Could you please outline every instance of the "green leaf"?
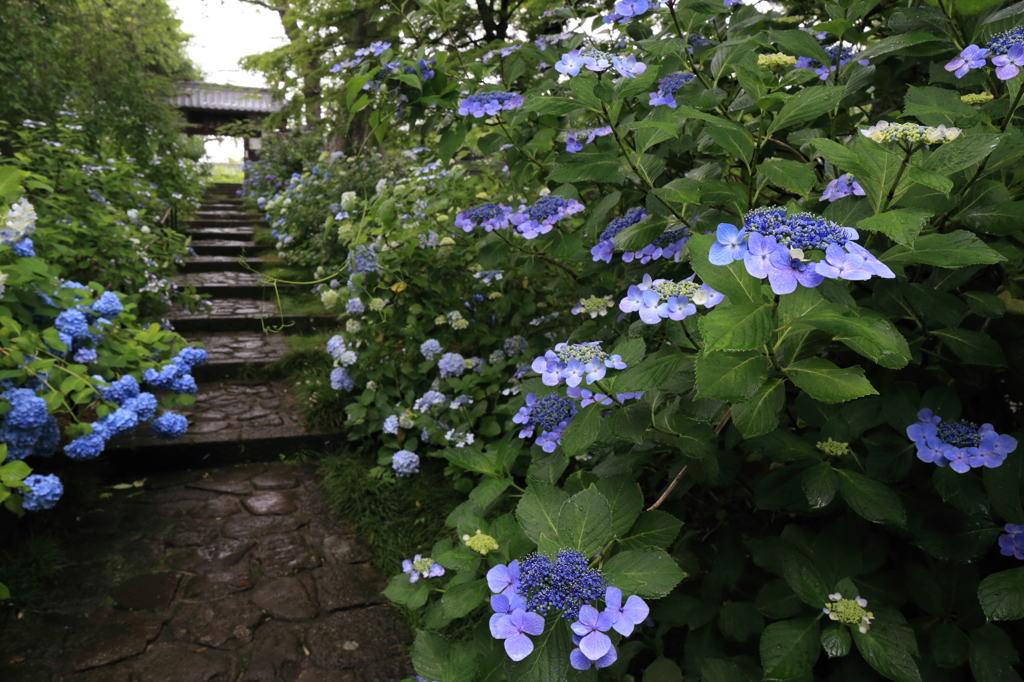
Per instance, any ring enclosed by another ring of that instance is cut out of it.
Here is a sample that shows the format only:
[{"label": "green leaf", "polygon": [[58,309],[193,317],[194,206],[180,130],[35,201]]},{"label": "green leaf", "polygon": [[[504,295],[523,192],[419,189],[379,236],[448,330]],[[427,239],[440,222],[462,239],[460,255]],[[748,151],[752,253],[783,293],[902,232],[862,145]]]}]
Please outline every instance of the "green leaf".
[{"label": "green leaf", "polygon": [[970,654],[970,641],[960,628],[955,624],[947,622],[938,624],[932,636],[931,647],[936,664],[941,667],[952,668],[958,667],[967,661]]},{"label": "green leaf", "polygon": [[[32,468],[22,460],[13,460],[0,466],[0,484],[12,488],[20,485],[24,478],[31,474]],[[4,450],[2,454],[6,454],[6,444]]]},{"label": "green leaf", "polygon": [[486,580],[479,579],[454,585],[449,584],[440,601],[441,606],[447,618],[452,620],[466,616],[473,610],[486,602],[489,591]]},{"label": "green leaf", "polygon": [[558,516],[563,503],[569,499],[569,495],[563,491],[550,484],[531,480],[516,509],[516,515],[526,534],[533,542],[538,542],[541,533],[546,533],[549,538],[556,538],[558,534]]},{"label": "green leaf", "polygon": [[1020,525],[1024,523],[1024,508],[1022,504],[1024,497],[1021,493],[1021,484],[1024,479],[1024,454],[1019,449],[1008,454],[1002,465],[997,468],[983,468],[983,482],[989,500],[994,510],[1007,522]]},{"label": "green leaf", "polygon": [[933,189],[948,197],[953,187],[953,181],[944,175],[925,170],[918,167],[911,166],[907,173],[907,177],[912,181],[916,183]]},{"label": "green leaf", "polygon": [[683,677],[682,672],[678,665],[672,660],[667,658],[659,658],[646,668],[642,677],[643,682],[683,682]]},{"label": "green leaf", "polygon": [[961,360],[967,364],[996,367],[1003,366],[1007,363],[1002,349],[996,341],[983,332],[961,329],[942,329],[930,333],[942,341]]},{"label": "green leaf", "polygon": [[1015,620],[1024,618],[1024,567],[999,572],[988,576],[981,583],[978,590],[979,599],[986,616],[990,621],[1005,620]]},{"label": "green leaf", "polygon": [[701,677],[703,682],[749,682],[750,679],[736,663],[722,659],[708,658],[701,659]]},{"label": "green leaf", "polygon": [[738,601],[722,605],[719,610],[719,629],[728,639],[739,642],[746,641],[750,638],[761,634],[765,628],[764,620],[762,616],[757,610],[754,603]]},{"label": "green leaf", "polygon": [[442,134],[439,144],[438,151],[438,158],[447,165],[461,146],[465,140],[468,128],[465,124],[460,123],[452,126]]},{"label": "green leaf", "polygon": [[[951,126],[963,125],[963,119],[976,120],[979,115],[975,109],[961,101],[958,91],[936,87],[918,87],[910,86],[907,92],[904,115],[917,117],[924,125],[931,126],[945,125]],[[961,140],[956,140],[949,144],[954,145]],[[938,171],[938,167],[928,169]]]},{"label": "green leaf", "polygon": [[548,114],[558,116],[567,115],[582,109],[584,107],[577,101],[569,98],[559,97],[542,97],[532,96],[527,98],[520,110],[530,112],[536,112],[540,114]]},{"label": "green leaf", "polygon": [[612,152],[579,152],[572,154],[559,154],[556,159],[554,168],[550,176],[551,180],[558,182],[577,182],[586,181],[616,183],[622,183],[621,164],[619,158]]},{"label": "green leaf", "polygon": [[808,469],[801,474],[801,485],[807,498],[809,506],[813,509],[825,507],[832,502],[839,486],[839,479],[829,462],[823,462]]},{"label": "green leaf", "polygon": [[824,138],[814,138],[808,141],[822,156],[835,166],[840,169],[856,173],[861,172],[862,166],[856,152],[832,140]]},{"label": "green leaf", "polygon": [[711,246],[717,239],[714,235],[693,234],[688,242],[687,248],[690,255],[691,265],[702,281],[714,289],[724,294],[735,304],[764,302],[765,298],[761,291],[761,281],[748,274],[742,261],[735,261],[726,266],[718,266],[710,264],[708,257]]},{"label": "green leaf", "polygon": [[[584,672],[577,671],[568,664],[570,653],[576,646],[572,643],[568,620],[557,618],[552,622],[548,621],[542,634],[531,638],[534,645],[534,651],[520,662],[512,662],[502,651],[501,655],[505,660],[505,672],[509,682],[578,682],[596,680],[596,671],[592,669]],[[448,682],[447,678],[426,678],[430,680],[436,679],[442,682]]]},{"label": "green leaf", "polygon": [[775,30],[770,31],[768,37],[770,41],[778,46],[780,50],[790,55],[797,56],[809,57],[822,63],[828,63],[830,60],[818,41],[806,31],[794,30],[781,31]]},{"label": "green leaf", "polygon": [[599,403],[595,402],[585,407],[576,415],[572,419],[561,435],[561,446],[566,457],[572,457],[584,452],[596,441],[599,434],[601,423],[601,414],[604,407]]},{"label": "green leaf", "polygon": [[981,24],[983,26],[993,23],[1024,13],[1024,2],[1018,2],[1003,9],[984,19]]},{"label": "green leaf", "polygon": [[771,379],[764,384],[749,400],[732,405],[732,420],[744,438],[752,438],[769,433],[777,428],[779,423],[779,414],[785,404],[785,383],[779,379]]},{"label": "green leaf", "polygon": [[682,522],[671,514],[657,510],[642,512],[625,536],[621,540],[621,547],[625,550],[640,549],[650,547],[658,549],[667,549],[675,539],[682,526]]},{"label": "green leaf", "polygon": [[646,547],[642,549],[625,551],[615,555],[604,564],[602,571],[608,584],[619,588],[626,594],[635,594],[643,598],[658,598],[666,595],[686,576],[671,557],[662,550],[651,547]]},{"label": "green leaf", "polygon": [[710,313],[700,318],[699,327],[704,339],[704,351],[731,351],[759,349],[767,342],[772,328],[772,313],[775,306],[765,303],[752,303],[726,307],[719,305]]},{"label": "green leaf", "polygon": [[759,566],[783,578],[796,595],[805,603],[819,611],[828,601],[829,590],[819,570],[808,557],[790,542],[779,537],[763,537],[747,541],[754,563]]},{"label": "green leaf", "polygon": [[594,487],[592,486],[574,495],[563,503],[559,512],[557,537],[567,546],[577,550],[589,557],[601,550],[610,537],[612,518],[612,511],[607,499]]},{"label": "green leaf", "polygon": [[971,516],[951,507],[943,507],[925,518],[921,525],[914,543],[936,558],[956,562],[967,562],[975,559],[990,549],[1002,531],[1001,527],[994,525],[987,517]]},{"label": "green leaf", "polygon": [[837,107],[842,99],[844,92],[844,88],[840,86],[817,86],[801,90],[786,102],[769,126],[767,135],[772,136],[776,131],[811,121],[823,114]]},{"label": "green leaf", "polygon": [[857,628],[850,628],[858,650],[871,667],[887,678],[896,682],[923,682],[913,657],[919,653],[914,632],[907,624],[902,615],[894,609],[882,608],[872,608],[875,617],[867,633],[861,633]]},{"label": "green leaf", "polygon": [[767,627],[761,637],[760,644],[761,662],[765,681],[785,681],[810,673],[821,652],[820,634],[817,618],[802,618],[773,623]]},{"label": "green leaf", "polygon": [[676,178],[662,187],[653,189],[652,192],[662,200],[679,204],[694,203],[699,203],[700,199],[700,183],[695,180],[687,178]]},{"label": "green leaf", "polygon": [[453,647],[440,635],[424,631],[418,631],[412,647],[412,661],[417,673],[426,679],[447,682],[475,682],[477,667],[472,650],[467,647]]},{"label": "green leaf", "polygon": [[879,259],[888,264],[904,264],[915,263],[951,267],[959,267],[977,264],[991,264],[1006,260],[1003,256],[989,247],[972,233],[964,230],[957,230],[946,234],[929,234],[918,238],[913,247],[898,245],[883,254]]},{"label": "green leaf", "polygon": [[[783,369],[787,376],[794,384],[805,391],[814,399],[829,404],[844,402],[867,395],[878,393],[864,376],[864,370],[857,366],[840,368],[833,363],[822,358],[809,358],[792,364]],[[698,363],[698,378],[700,365]]]},{"label": "green leaf", "polygon": [[771,184],[802,196],[808,195],[818,180],[811,165],[791,160],[772,158],[758,164],[758,176],[760,182],[761,176]]},{"label": "green leaf", "polygon": [[856,228],[884,234],[899,244],[912,248],[922,229],[931,216],[931,212],[919,209],[898,209],[872,216],[858,222]]},{"label": "green leaf", "polygon": [[875,59],[880,56],[888,54],[925,42],[935,41],[937,40],[933,35],[923,32],[914,32],[912,33],[892,36],[873,44],[857,54],[858,59]]},{"label": "green leaf", "polygon": [[[924,169],[946,175],[950,175],[973,166],[991,154],[1002,138],[998,135],[978,133],[962,136],[951,142],[942,144],[926,158],[921,165]],[[955,99],[959,100],[959,95],[953,92]]]},{"label": "green leaf", "polygon": [[741,402],[753,396],[766,380],[769,366],[768,360],[763,353],[751,351],[736,353],[719,352],[703,354],[698,358],[696,369],[697,398],[712,398],[729,402]]},{"label": "green leaf", "polygon": [[1012,666],[1020,661],[1017,645],[1005,631],[989,622],[969,632],[970,644],[970,669],[975,682],[1021,682],[1021,678],[1014,670]]},{"label": "green leaf", "polygon": [[906,528],[906,512],[903,504],[898,495],[886,485],[854,471],[840,469],[835,470],[839,478],[839,490],[843,498],[857,514],[874,523],[882,523],[894,525],[902,528]]},{"label": "green leaf", "polygon": [[668,221],[657,219],[647,218],[626,228],[615,236],[614,241],[616,248],[627,252],[640,250],[645,247],[664,232]]},{"label": "green leaf", "polygon": [[[657,358],[645,360],[639,364],[631,366],[617,376],[615,382],[615,391],[620,392],[631,392],[655,390],[659,390],[670,381],[674,381],[678,372],[691,372],[695,363],[695,356],[679,353],[674,353]],[[575,416],[567,429],[566,434],[579,416]],[[565,445],[565,434],[562,438],[563,448]]]},{"label": "green leaf", "polygon": [[613,538],[622,538],[627,535],[643,509],[643,494],[638,484],[631,476],[623,474],[600,479],[593,484],[604,497],[610,506],[612,517],[609,532]]},{"label": "green leaf", "polygon": [[852,639],[848,628],[842,625],[832,623],[827,626],[821,634],[821,644],[829,658],[846,656],[850,652],[852,645]]},{"label": "green leaf", "polygon": [[[800,318],[800,322],[829,333],[833,336],[833,340],[840,341],[858,353],[887,368],[898,369],[907,365],[911,358],[909,345],[895,326],[887,318],[866,308],[856,308],[844,314],[843,309],[836,306],[826,308],[820,307]],[[857,313],[864,317],[856,317]]]},{"label": "green leaf", "polygon": [[12,166],[2,166],[0,169],[0,198],[5,206],[16,202],[21,193],[20,184],[21,173],[18,169]]},{"label": "green leaf", "polygon": [[706,121],[704,131],[720,146],[738,159],[748,164],[753,155],[755,148],[755,142],[753,137],[747,129],[736,123],[722,119],[714,118]]},{"label": "green leaf", "polygon": [[631,403],[613,412],[604,424],[604,432],[622,440],[630,441],[640,445],[645,439],[647,431],[651,427],[652,415],[652,409],[650,405],[645,403]]},{"label": "green leaf", "polygon": [[972,16],[978,14],[990,8],[1000,4],[1001,0],[954,0],[952,4],[956,12],[965,16]]}]

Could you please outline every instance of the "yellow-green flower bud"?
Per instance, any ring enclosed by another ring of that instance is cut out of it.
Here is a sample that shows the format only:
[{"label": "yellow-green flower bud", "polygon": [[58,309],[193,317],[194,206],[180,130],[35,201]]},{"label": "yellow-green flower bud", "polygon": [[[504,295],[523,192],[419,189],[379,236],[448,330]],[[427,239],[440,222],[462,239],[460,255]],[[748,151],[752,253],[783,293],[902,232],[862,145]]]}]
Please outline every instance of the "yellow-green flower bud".
[{"label": "yellow-green flower bud", "polygon": [[961,101],[966,104],[974,106],[977,105],[982,105],[994,99],[994,96],[986,92],[978,94],[967,94],[961,96]]},{"label": "yellow-green flower bud", "polygon": [[872,613],[865,610],[869,602],[858,595],[855,599],[844,599],[839,592],[828,595],[830,601],[822,610],[831,620],[857,627],[861,633],[865,633],[869,630],[871,621],[874,617]]},{"label": "yellow-green flower bud", "polygon": [[481,529],[477,529],[476,534],[472,536],[468,534],[463,535],[462,539],[470,549],[483,555],[485,555],[490,551],[498,549],[499,545],[493,537],[482,533]]},{"label": "yellow-green flower bud", "polygon": [[835,441],[830,437],[826,442],[818,442],[816,446],[819,450],[830,456],[838,457],[852,453],[848,443]]},{"label": "yellow-green flower bud", "polygon": [[775,53],[773,54],[762,54],[758,56],[758,65],[760,68],[775,69],[790,67],[796,64],[797,58],[783,53]]}]

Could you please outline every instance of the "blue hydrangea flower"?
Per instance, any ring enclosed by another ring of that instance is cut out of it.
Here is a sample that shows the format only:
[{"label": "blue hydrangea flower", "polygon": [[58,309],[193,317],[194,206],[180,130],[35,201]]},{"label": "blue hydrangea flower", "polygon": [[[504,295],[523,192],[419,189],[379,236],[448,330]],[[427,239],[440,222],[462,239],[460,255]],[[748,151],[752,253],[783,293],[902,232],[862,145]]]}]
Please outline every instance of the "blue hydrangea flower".
[{"label": "blue hydrangea flower", "polygon": [[383,424],[382,433],[394,435],[398,433],[399,425],[399,419],[397,415],[389,415],[385,420]]},{"label": "blue hydrangea flower", "polygon": [[346,305],[346,312],[350,314],[358,314],[363,313],[365,309],[361,299],[357,297],[354,297],[349,299]]},{"label": "blue hydrangea flower", "polygon": [[168,440],[182,436],[187,432],[188,424],[187,418],[182,415],[171,412],[165,412],[150,422],[150,426],[151,434],[156,438]]},{"label": "blue hydrangea flower", "polygon": [[675,93],[681,88],[694,79],[694,74],[687,72],[677,72],[667,75],[659,80],[659,87],[657,91],[649,94],[649,105],[653,107],[663,105],[673,109],[677,108],[677,103],[675,99]]},{"label": "blue hydrangea flower", "polygon": [[543,383],[548,386],[556,386],[560,384],[563,378],[562,373],[567,367],[570,360],[577,360],[585,367],[587,374],[587,383],[590,384],[603,378],[605,374],[606,368],[625,369],[626,365],[618,355],[609,355],[601,350],[599,341],[575,344],[559,343],[554,350],[547,350],[545,355],[536,358],[532,364],[532,369],[541,374]]},{"label": "blue hydrangea flower", "polygon": [[579,50],[572,50],[567,53],[562,55],[561,59],[555,63],[554,67],[557,72],[574,77],[578,75],[581,68],[585,67],[585,61],[581,55]]},{"label": "blue hydrangea flower", "polygon": [[0,394],[0,398],[10,404],[10,409],[5,413],[0,415],[0,441],[7,444],[7,460],[20,460],[32,454],[37,454],[37,444],[44,437],[52,417],[48,416],[45,400],[35,395],[33,390],[24,388],[6,390]]},{"label": "blue hydrangea flower", "polygon": [[710,308],[724,300],[724,295],[714,290],[706,284],[697,284],[694,280],[695,274],[679,283],[664,279],[652,280],[649,274],[645,274],[640,284],[630,286],[625,297],[618,304],[623,313],[638,312],[645,324],[657,324],[663,319],[681,320],[688,316],[696,313],[695,303]]},{"label": "blue hydrangea flower", "polygon": [[[858,51],[849,46],[843,46],[838,43],[829,46],[821,45],[828,58],[828,63],[824,64],[817,60],[807,57],[799,57],[793,68],[811,70],[823,81],[827,79],[829,75],[846,66],[856,55]],[[866,59],[857,60],[860,65],[867,66],[870,62]]]},{"label": "blue hydrangea flower", "polygon": [[802,251],[798,249],[789,249],[780,244],[773,253],[769,256],[768,279],[774,294],[781,295],[791,293],[796,290],[797,284],[809,288],[817,287],[825,279],[816,271],[816,264],[804,260]]},{"label": "blue hydrangea flower", "polygon": [[351,273],[356,274],[363,274],[377,272],[377,259],[375,247],[371,244],[359,244],[354,247],[349,254],[348,264]]},{"label": "blue hydrangea flower", "polygon": [[918,412],[919,421],[907,427],[906,434],[916,445],[918,458],[925,462],[934,463],[939,466],[949,466],[958,473],[965,473],[972,468],[984,467],[995,468],[1004,462],[1008,454],[1017,448],[1017,440],[1008,435],[998,434],[991,424],[983,424],[979,427],[967,422],[960,421],[944,422],[927,407]]},{"label": "blue hydrangea flower", "polygon": [[612,128],[609,126],[594,128],[587,128],[563,131],[561,136],[566,143],[566,152],[575,153],[581,151],[584,145],[592,142],[598,137],[602,137],[612,134]]},{"label": "blue hydrangea flower", "polygon": [[832,279],[838,278],[848,280],[869,280],[873,273],[866,268],[864,259],[858,255],[849,253],[833,243],[826,248],[826,260],[815,264],[815,271],[824,277]]},{"label": "blue hydrangea flower", "polygon": [[527,599],[527,610],[546,616],[557,615],[569,621],[578,620],[581,607],[601,597],[604,592],[604,580],[600,571],[589,567],[585,556],[580,552],[569,549],[561,549],[553,560],[539,553],[532,553],[519,562],[519,574],[515,588],[516,592]]},{"label": "blue hydrangea flower", "polygon": [[543,633],[545,621],[541,615],[521,609],[516,609],[505,618],[498,621],[493,631],[494,638],[504,641],[504,647],[510,659],[514,661],[520,661],[527,657],[534,650],[534,645],[528,635],[536,636]]},{"label": "blue hydrangea flower", "polygon": [[520,356],[528,350],[529,345],[525,338],[520,335],[515,335],[508,338],[503,341],[503,348],[508,357],[512,358]]},{"label": "blue hydrangea flower", "polygon": [[620,404],[628,400],[641,398],[644,392],[617,392],[614,399],[606,394],[596,393],[580,387],[571,389],[567,389],[567,395],[572,398],[580,400],[580,409],[588,405],[595,402],[605,405],[611,405],[617,400]]},{"label": "blue hydrangea flower", "polygon": [[[418,472],[420,459],[415,453],[407,450],[398,450],[392,457],[392,467],[397,477],[407,477]],[[427,578],[432,576],[423,576]]]},{"label": "blue hydrangea flower", "polygon": [[433,360],[434,356],[442,352],[442,348],[439,342],[435,339],[429,339],[420,345],[420,351],[426,360]]},{"label": "blue hydrangea flower", "polygon": [[578,646],[581,642],[583,637],[573,633],[572,638],[573,645],[578,645],[570,653],[570,662],[573,668],[577,670],[588,670],[592,667],[600,668],[605,668],[616,662],[617,658],[617,652],[614,646],[610,647],[605,655],[593,661],[584,654]]},{"label": "blue hydrangea flower", "polygon": [[96,361],[98,357],[96,349],[79,348],[73,356],[74,362],[82,364],[88,364]]},{"label": "blue hydrangea flower", "polygon": [[[127,400],[137,397],[140,391],[139,384],[133,375],[125,375],[116,381],[110,383],[109,386],[99,386],[99,392],[104,400],[115,403],[122,407]],[[102,381],[101,377],[92,377],[97,380]]]},{"label": "blue hydrangea flower", "polygon": [[499,564],[491,568],[486,575],[488,586],[492,593],[510,595],[517,594],[516,590],[519,574],[519,564],[518,560],[514,560],[507,565]]},{"label": "blue hydrangea flower", "polygon": [[996,69],[996,74],[999,79],[1004,81],[1014,79],[1020,72],[1020,67],[1024,65],[1024,45],[1017,44],[1010,47],[1006,54],[993,57],[992,62]]},{"label": "blue hydrangea flower", "polygon": [[147,421],[154,417],[158,404],[156,398],[152,393],[142,392],[135,397],[125,401],[122,406],[135,412],[140,422]]},{"label": "blue hydrangea flower", "polygon": [[1000,553],[1005,556],[1012,556],[1019,560],[1024,560],[1024,525],[1006,524],[1004,528],[1006,534],[999,535],[998,542],[1000,549]]},{"label": "blue hydrangea flower", "polygon": [[463,116],[470,115],[476,118],[496,115],[501,111],[519,109],[525,100],[522,94],[503,92],[488,92],[470,96],[460,102],[458,108],[458,113]]},{"label": "blue hydrangea flower", "polygon": [[688,229],[685,228],[664,233],[642,249],[634,252],[625,252],[622,256],[623,262],[631,262],[636,258],[643,264],[662,258],[670,259],[677,263],[679,257],[689,238],[690,234]]},{"label": "blue hydrangea flower", "polygon": [[509,217],[512,213],[512,209],[501,204],[486,203],[479,206],[462,211],[455,218],[454,225],[467,233],[471,232],[475,227],[483,226],[486,232],[490,232],[496,229],[503,229],[510,226]]},{"label": "blue hydrangea flower", "polygon": [[975,44],[971,44],[962,50],[958,56],[944,66],[945,70],[949,72],[953,72],[958,79],[964,77],[970,70],[982,67],[986,65],[986,59],[989,55],[989,50],[981,47]]},{"label": "blue hydrangea flower", "polygon": [[861,187],[852,174],[842,174],[837,178],[828,183],[819,201],[827,201],[832,202],[844,197],[851,196],[865,196],[865,190]]},{"label": "blue hydrangea flower", "polygon": [[[526,606],[526,601],[524,597],[510,590],[508,594],[495,594],[490,597],[490,606],[494,612],[489,620],[489,628],[492,636],[496,639],[502,639],[497,635],[501,631],[498,626],[502,621],[506,619],[516,610],[525,610]],[[503,565],[499,565],[502,569],[507,568]],[[490,569],[493,571],[498,567]]]},{"label": "blue hydrangea flower", "polygon": [[765,207],[749,211],[744,217],[744,229],[750,232],[757,232],[766,236],[773,236],[781,244],[806,251],[813,249],[824,251],[829,244],[845,246],[848,241],[857,239],[859,235],[854,228],[845,227],[816,215],[807,212],[790,214],[782,207]]},{"label": "blue hydrangea flower", "polygon": [[646,213],[643,208],[635,207],[628,210],[621,216],[610,221],[599,236],[597,244],[590,251],[594,261],[603,261],[610,264],[614,249],[614,239],[617,234],[647,217]]},{"label": "blue hydrangea flower", "polygon": [[12,249],[15,255],[19,257],[35,257],[34,246],[31,238],[26,238],[13,245]]},{"label": "blue hydrangea flower", "polygon": [[104,451],[106,440],[98,433],[92,433],[78,437],[65,446],[64,451],[67,456],[76,460],[85,460],[92,459],[99,456]]},{"label": "blue hydrangea flower", "polygon": [[24,495],[22,502],[23,508],[28,511],[39,511],[53,508],[63,493],[63,486],[59,478],[55,475],[45,475],[31,474],[22,481],[29,489]]},{"label": "blue hydrangea flower", "polygon": [[402,564],[403,568],[403,572],[410,576],[410,583],[416,583],[421,577],[426,578],[438,577],[445,574],[444,568],[429,558],[424,558],[420,554],[416,554],[412,560],[403,560]]},{"label": "blue hydrangea flower", "polygon": [[511,420],[522,427],[517,437],[524,439],[532,437],[536,431],[540,431],[534,442],[546,453],[554,452],[560,442],[560,437],[577,411],[575,401],[553,394],[537,399],[536,394],[531,393],[526,396],[526,403]]},{"label": "blue hydrangea flower", "polygon": [[425,394],[414,402],[413,410],[421,413],[425,413],[434,405],[446,403],[448,402],[447,398],[441,393],[435,390],[428,390]]},{"label": "blue hydrangea flower", "polygon": [[207,361],[208,357],[207,351],[203,349],[192,347],[184,347],[172,361],[179,363],[190,369]]},{"label": "blue hydrangea flower", "polygon": [[88,327],[88,319],[83,311],[76,309],[70,309],[61,312],[57,317],[54,323],[54,327],[60,332],[67,335],[74,340],[84,340],[89,336]]},{"label": "blue hydrangea flower", "polygon": [[605,594],[606,613],[610,615],[613,629],[623,636],[631,635],[635,626],[644,622],[648,616],[650,609],[643,599],[635,595],[629,596],[625,603],[622,602],[622,591],[616,587],[607,587]]},{"label": "blue hydrangea flower", "polygon": [[438,362],[438,366],[442,378],[461,376],[466,368],[466,363],[464,357],[457,353],[450,352],[444,354]]},{"label": "blue hydrangea flower", "polygon": [[613,622],[613,615],[608,612],[599,612],[595,607],[588,605],[580,606],[578,620],[574,622],[570,626],[574,634],[581,638],[577,645],[580,651],[588,660],[595,661],[605,656],[612,647],[611,639],[604,633],[611,629]]},{"label": "blue hydrangea flower", "polygon": [[1006,54],[1014,45],[1024,45],[1024,26],[1018,26],[1014,28],[995,35],[986,45],[994,55]]},{"label": "blue hydrangea flower", "polygon": [[332,389],[338,391],[343,390],[347,392],[352,391],[355,385],[354,381],[348,373],[346,369],[342,367],[335,367],[330,374],[330,384]]},{"label": "blue hydrangea flower", "polygon": [[747,249],[747,245],[745,241],[746,229],[737,229],[734,225],[723,223],[718,225],[716,232],[716,241],[711,247],[709,254],[709,261],[715,265],[727,265],[733,261],[743,259]]},{"label": "blue hydrangea flower", "polygon": [[108,291],[103,293],[101,297],[92,303],[91,310],[101,317],[113,318],[120,314],[123,309],[123,305],[116,293]]},{"label": "blue hydrangea flower", "polygon": [[555,223],[564,218],[583,211],[585,207],[575,199],[568,199],[555,195],[549,195],[540,198],[533,206],[520,206],[518,210],[509,217],[509,221],[521,235],[527,239],[531,239],[551,231]]}]

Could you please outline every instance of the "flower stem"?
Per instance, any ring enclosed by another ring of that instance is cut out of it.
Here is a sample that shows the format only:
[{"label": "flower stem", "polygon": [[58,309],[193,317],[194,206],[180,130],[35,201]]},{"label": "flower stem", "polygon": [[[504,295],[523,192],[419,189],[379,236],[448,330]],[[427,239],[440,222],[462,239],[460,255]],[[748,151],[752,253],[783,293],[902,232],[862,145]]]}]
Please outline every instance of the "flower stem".
[{"label": "flower stem", "polygon": [[910,159],[917,148],[909,145],[906,149],[904,158],[891,187],[883,204],[879,213],[883,213],[887,210],[893,199],[898,186],[909,164]]}]

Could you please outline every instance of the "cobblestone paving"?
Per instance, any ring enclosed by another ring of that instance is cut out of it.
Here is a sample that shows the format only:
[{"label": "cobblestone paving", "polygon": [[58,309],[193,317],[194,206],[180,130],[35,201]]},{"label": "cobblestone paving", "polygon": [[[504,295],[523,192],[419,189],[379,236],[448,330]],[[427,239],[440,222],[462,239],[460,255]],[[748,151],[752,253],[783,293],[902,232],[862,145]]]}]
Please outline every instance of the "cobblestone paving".
[{"label": "cobblestone paving", "polygon": [[255,243],[251,241],[220,239],[200,239],[191,241],[191,246],[198,255],[229,255],[236,256],[241,255],[243,250],[255,250]]},{"label": "cobblestone paving", "polygon": [[239,271],[258,270],[263,263],[262,259],[251,257],[244,258],[244,264],[238,256],[213,256],[199,255],[189,258],[185,263],[184,268],[185,272]]},{"label": "cobblestone paving", "polygon": [[265,281],[261,274],[246,272],[227,272],[189,273],[176,276],[176,281],[183,285],[191,285],[197,287],[211,288],[218,287],[261,287]]},{"label": "cobblestone paving", "polygon": [[403,618],[383,602],[384,579],[368,565],[369,549],[332,519],[310,469],[284,464],[249,464],[240,466],[149,477],[139,487],[117,491],[77,518],[82,532],[70,534],[68,556],[73,557],[42,602],[18,614],[10,611],[0,641],[0,681],[18,682],[395,682],[412,674],[406,653],[412,636]]},{"label": "cobblestone paving", "polygon": [[201,306],[197,312],[192,313],[181,307],[172,307],[165,316],[173,322],[177,319],[186,318],[193,320],[198,319],[232,318],[244,317],[249,318],[272,316],[278,315],[279,310],[275,302],[269,300],[253,299],[239,299],[211,298],[206,305]]},{"label": "cobblestone paving", "polygon": [[226,239],[248,240],[253,236],[253,231],[252,227],[208,227],[206,228],[189,228],[185,230],[185,233],[193,237],[193,239],[204,239],[209,238]]},{"label": "cobblestone paving", "polygon": [[235,333],[197,333],[188,335],[189,342],[202,343],[209,356],[206,365],[258,363],[265,363],[277,361],[288,351],[288,347],[281,334],[265,334],[253,332],[237,332]]}]

